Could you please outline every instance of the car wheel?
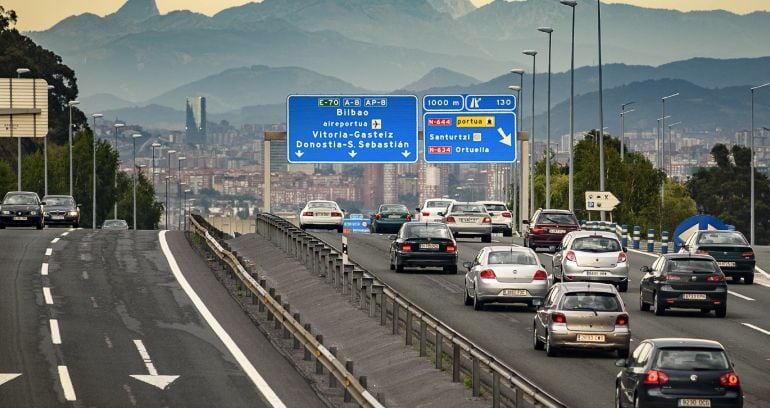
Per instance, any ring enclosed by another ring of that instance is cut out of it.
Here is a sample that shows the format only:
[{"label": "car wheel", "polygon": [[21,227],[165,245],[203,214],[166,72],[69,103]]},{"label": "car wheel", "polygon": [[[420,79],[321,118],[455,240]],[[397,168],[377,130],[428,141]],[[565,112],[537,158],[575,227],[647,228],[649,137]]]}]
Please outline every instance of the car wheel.
[{"label": "car wheel", "polygon": [[454,265],[443,266],[443,271],[450,274],[456,274],[457,272],[457,267],[458,266]]},{"label": "car wheel", "polygon": [[0,224],[0,229],[5,229],[5,225]]},{"label": "car wheel", "polygon": [[73,223],[72,226],[72,228],[79,228],[79,223]]},{"label": "car wheel", "polygon": [[637,408],[641,408],[642,405],[637,394],[634,398],[634,407]]},{"label": "car wheel", "polygon": [[644,302],[642,292],[640,288],[639,299],[639,307],[640,311],[649,311],[650,309],[650,304]]},{"label": "car wheel", "polygon": [[749,273],[743,276],[743,282],[748,285],[753,284],[754,280],[754,273],[752,272]]},{"label": "car wheel", "polygon": [[389,258],[389,268],[390,270],[394,270],[395,268],[393,261],[393,257],[391,255]]},{"label": "car wheel", "polygon": [[343,233],[343,226],[338,226],[336,229],[338,233]]},{"label": "car wheel", "polygon": [[614,401],[614,407],[617,408],[622,408],[620,392],[620,388],[619,384],[616,383]]},{"label": "car wheel", "polygon": [[655,315],[660,316],[664,315],[665,311],[665,307],[660,300],[658,296],[657,291],[654,296],[653,302],[654,310]]},{"label": "car wheel", "polygon": [[491,243],[492,241],[492,235],[490,234],[486,235],[483,235],[481,238],[481,242],[486,243]]},{"label": "car wheel", "polygon": [[727,313],[727,309],[726,305],[721,305],[715,309],[716,317],[721,318],[725,318]]},{"label": "car wheel", "polygon": [[547,356],[552,357],[557,355],[557,351],[556,347],[553,346],[552,343],[550,332],[547,332],[546,335],[545,345],[544,345]]},{"label": "car wheel", "polygon": [[301,230],[305,231],[306,230],[306,226],[301,224],[299,226]]},{"label": "car wheel", "polygon": [[395,259],[395,270],[397,273],[401,273],[404,272],[404,268],[402,264],[399,261],[398,256],[396,256]]},{"label": "car wheel", "polygon": [[35,226],[37,230],[42,230],[44,228],[44,224],[42,221],[36,225]]},{"label": "car wheel", "polygon": [[512,229],[505,229],[503,232],[503,236],[506,237],[511,237],[513,236],[513,232]]},{"label": "car wheel", "polygon": [[476,290],[474,290],[473,302],[473,306],[474,310],[478,311],[482,311],[484,309],[484,305],[482,301],[478,299],[478,295]]},{"label": "car wheel", "polygon": [[464,305],[469,306],[473,304],[473,300],[468,293],[468,290],[467,285],[464,289]]},{"label": "car wheel", "polygon": [[544,346],[544,343],[538,338],[537,334],[536,325],[533,325],[533,348],[536,350],[543,350]]},{"label": "car wheel", "polygon": [[628,290],[628,281],[626,281],[618,284],[618,291],[621,292],[627,292]]}]

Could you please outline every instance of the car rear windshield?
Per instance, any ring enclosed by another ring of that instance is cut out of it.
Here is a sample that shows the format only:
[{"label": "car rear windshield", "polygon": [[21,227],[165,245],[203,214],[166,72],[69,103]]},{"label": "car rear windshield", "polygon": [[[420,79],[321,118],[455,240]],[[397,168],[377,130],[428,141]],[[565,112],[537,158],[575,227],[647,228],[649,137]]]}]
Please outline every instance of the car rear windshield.
[{"label": "car rear windshield", "polygon": [[572,246],[572,249],[577,251],[596,252],[619,252],[621,249],[620,243],[616,239],[605,237],[585,237],[583,238],[576,238]]},{"label": "car rear windshield", "polygon": [[620,303],[616,295],[612,293],[596,292],[572,292],[567,293],[562,303],[562,310],[568,310],[581,311],[579,310],[594,311],[617,312],[622,311]]},{"label": "car rear windshield", "polygon": [[505,205],[499,204],[485,204],[486,209],[489,211],[507,211],[507,209]]},{"label": "car rear windshield", "polygon": [[382,205],[380,208],[380,212],[408,212],[407,206],[403,205]]},{"label": "car rear windshield", "polygon": [[717,271],[716,266],[713,261],[706,259],[671,259],[668,264],[668,269],[670,272],[681,273],[689,273],[698,272],[713,273]]},{"label": "car rear windshield", "polygon": [[66,197],[48,197],[44,199],[44,200],[48,206],[57,206],[74,205],[74,201],[72,198]]},{"label": "car rear windshield", "polygon": [[542,213],[537,221],[538,224],[576,224],[575,218],[571,214],[551,213]]},{"label": "car rear windshield", "polygon": [[5,197],[3,204],[14,205],[33,205],[37,204],[34,196],[26,194],[18,194],[16,195],[10,195]]},{"label": "car rear windshield", "polygon": [[488,253],[487,264],[504,264],[527,265],[538,265],[539,263],[536,257],[529,253],[518,251],[496,251]]},{"label": "car rear windshield", "polygon": [[404,228],[404,236],[407,238],[450,238],[451,234],[448,228],[442,225],[424,225],[417,224],[411,225],[407,224]]},{"label": "car rear windshield", "polygon": [[444,208],[448,206],[451,202],[449,201],[428,201],[426,204],[426,208]]},{"label": "car rear windshield", "polygon": [[741,233],[737,232],[713,232],[711,233],[705,233],[700,235],[697,242],[701,245],[718,244],[745,245],[749,245],[745,238]]},{"label": "car rear windshield", "polygon": [[718,349],[696,348],[662,348],[658,353],[654,360],[654,367],[660,369],[693,371],[704,370],[726,370],[730,367],[725,351]]},{"label": "car rear windshield", "polygon": [[330,202],[312,202],[308,204],[308,208],[328,208],[333,209],[337,208],[335,204]]},{"label": "car rear windshield", "polygon": [[485,213],[486,211],[484,205],[459,204],[461,205],[456,205],[452,207],[451,212],[456,213],[460,212],[461,213]]}]

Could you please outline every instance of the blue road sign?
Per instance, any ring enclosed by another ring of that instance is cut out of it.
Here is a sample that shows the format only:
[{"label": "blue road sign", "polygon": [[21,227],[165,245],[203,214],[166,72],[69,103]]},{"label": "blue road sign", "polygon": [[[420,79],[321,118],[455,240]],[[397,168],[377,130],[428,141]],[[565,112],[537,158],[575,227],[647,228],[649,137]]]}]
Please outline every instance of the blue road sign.
[{"label": "blue road sign", "polygon": [[516,108],[516,103],[515,96],[511,95],[465,95],[465,109],[469,111],[514,111]]},{"label": "blue road sign", "polygon": [[287,151],[288,161],[292,163],[408,163],[417,161],[418,125],[418,109],[416,96],[410,95],[387,96],[381,95],[342,95],[332,96],[310,95],[290,95],[287,102]]},{"label": "blue road sign", "polygon": [[423,99],[423,111],[462,111],[464,108],[464,98],[460,95],[426,95]]},{"label": "blue road sign", "polygon": [[516,118],[514,112],[429,112],[424,115],[424,158],[426,162],[435,163],[464,163],[468,162],[509,163],[516,159]]},{"label": "blue road sign", "polygon": [[679,249],[692,234],[700,230],[727,230],[729,229],[727,225],[716,217],[706,214],[699,214],[686,219],[679,224],[675,230],[674,235],[674,251],[678,251]]},{"label": "blue road sign", "polygon": [[344,219],[343,222],[343,234],[358,233],[370,233],[369,224],[369,220],[365,219]]}]

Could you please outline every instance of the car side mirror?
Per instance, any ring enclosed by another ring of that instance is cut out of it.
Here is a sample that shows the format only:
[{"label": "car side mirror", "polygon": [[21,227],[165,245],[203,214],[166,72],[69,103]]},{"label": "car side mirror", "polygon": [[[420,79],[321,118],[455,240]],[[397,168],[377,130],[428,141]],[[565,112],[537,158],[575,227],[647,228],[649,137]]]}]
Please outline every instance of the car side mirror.
[{"label": "car side mirror", "polygon": [[467,261],[462,263],[463,267],[469,270],[472,268],[472,263]]},{"label": "car side mirror", "polygon": [[628,367],[628,363],[627,359],[619,359],[615,361],[615,366],[617,367],[621,367],[623,368]]},{"label": "car side mirror", "polygon": [[395,241],[397,238],[397,236],[395,235],[391,235],[390,234],[389,239]]},{"label": "car side mirror", "polygon": [[640,269],[641,272],[644,273],[649,273],[651,270],[649,266],[642,266]]},{"label": "car side mirror", "polygon": [[629,252],[628,251],[628,248],[626,247],[622,247],[622,251],[625,253]]}]

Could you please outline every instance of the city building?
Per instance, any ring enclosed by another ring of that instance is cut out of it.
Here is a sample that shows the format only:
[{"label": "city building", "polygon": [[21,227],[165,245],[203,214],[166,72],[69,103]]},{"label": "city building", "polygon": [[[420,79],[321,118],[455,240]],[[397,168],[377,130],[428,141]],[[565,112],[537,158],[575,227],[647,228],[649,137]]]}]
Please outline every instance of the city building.
[{"label": "city building", "polygon": [[185,141],[186,143],[198,146],[205,146],[207,142],[206,113],[206,98],[201,96],[197,97],[188,97],[186,103],[186,126]]}]

